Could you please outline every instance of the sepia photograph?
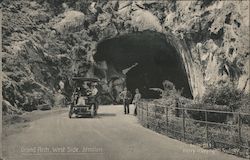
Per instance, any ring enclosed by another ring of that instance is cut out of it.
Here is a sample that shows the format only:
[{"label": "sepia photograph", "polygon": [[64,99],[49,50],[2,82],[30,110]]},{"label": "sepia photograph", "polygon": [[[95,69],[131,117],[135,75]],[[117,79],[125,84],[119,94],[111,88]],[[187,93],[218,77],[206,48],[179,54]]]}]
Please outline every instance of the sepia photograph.
[{"label": "sepia photograph", "polygon": [[249,23],[250,15],[250,0],[245,0],[0,0],[0,107],[0,160],[250,160],[250,27]]}]

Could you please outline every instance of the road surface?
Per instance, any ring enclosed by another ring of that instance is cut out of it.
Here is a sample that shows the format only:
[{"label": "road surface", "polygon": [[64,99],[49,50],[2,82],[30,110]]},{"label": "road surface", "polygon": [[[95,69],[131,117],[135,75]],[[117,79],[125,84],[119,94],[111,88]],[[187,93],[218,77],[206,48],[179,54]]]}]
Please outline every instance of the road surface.
[{"label": "road surface", "polygon": [[138,123],[136,118],[132,114],[128,115],[124,115],[122,106],[101,106],[99,110],[99,115],[95,118],[75,118],[69,119],[68,116],[67,110],[63,113],[47,116],[29,123],[29,126],[24,128],[21,132],[10,135],[5,138],[3,142],[3,146],[5,150],[6,159],[11,160],[212,160],[240,160],[240,158],[214,150],[206,150],[194,145],[187,144],[171,138],[161,135],[143,127]]}]

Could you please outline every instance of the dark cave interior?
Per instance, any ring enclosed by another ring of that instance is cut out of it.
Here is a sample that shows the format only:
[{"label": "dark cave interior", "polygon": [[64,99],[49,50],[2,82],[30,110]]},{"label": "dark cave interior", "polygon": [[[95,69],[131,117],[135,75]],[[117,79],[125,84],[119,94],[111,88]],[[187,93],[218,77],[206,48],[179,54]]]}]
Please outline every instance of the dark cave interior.
[{"label": "dark cave interior", "polygon": [[180,57],[174,47],[169,44],[166,40],[164,35],[160,33],[149,31],[145,31],[143,32],[138,32],[125,35],[103,41],[98,44],[96,53],[94,56],[95,61],[106,61],[109,66],[113,66],[117,72],[121,72],[125,69],[137,63],[137,65],[128,71],[126,75],[126,85],[128,89],[133,93],[137,87],[140,91],[143,98],[159,98],[159,93],[148,89],[151,88],[163,88],[162,83],[164,80],[168,80],[174,83],[177,90],[183,89],[182,95],[189,98],[192,98],[192,96],[186,73]]}]

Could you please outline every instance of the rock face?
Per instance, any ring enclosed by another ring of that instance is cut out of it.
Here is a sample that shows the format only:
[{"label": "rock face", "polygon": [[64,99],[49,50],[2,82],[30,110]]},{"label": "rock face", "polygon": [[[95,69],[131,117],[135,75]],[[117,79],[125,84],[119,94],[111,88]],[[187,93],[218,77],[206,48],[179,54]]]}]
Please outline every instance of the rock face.
[{"label": "rock face", "polygon": [[[232,81],[242,90],[249,91],[249,3],[246,1],[207,1],[203,0],[195,1],[169,1],[159,2],[147,1],[143,2],[137,1],[132,2],[124,1],[103,1],[93,2],[73,1],[62,3],[61,1],[37,0],[33,1],[25,0],[12,1],[8,0],[3,0],[1,4],[3,12],[3,98],[13,106],[23,107],[35,103],[39,104],[44,103],[53,103],[53,99],[51,95],[58,89],[58,84],[60,80],[70,83],[70,78],[74,75],[95,76],[95,70],[103,70],[103,62],[95,62],[93,57],[96,52],[97,44],[106,40],[131,33],[149,30],[164,34],[167,42],[171,44],[176,50],[182,61],[186,72],[193,97],[198,98],[202,96],[205,91],[207,86],[212,84],[216,85],[219,80]],[[40,99],[35,97],[34,92],[40,95]],[[103,82],[105,83],[110,80],[104,77]]]}]

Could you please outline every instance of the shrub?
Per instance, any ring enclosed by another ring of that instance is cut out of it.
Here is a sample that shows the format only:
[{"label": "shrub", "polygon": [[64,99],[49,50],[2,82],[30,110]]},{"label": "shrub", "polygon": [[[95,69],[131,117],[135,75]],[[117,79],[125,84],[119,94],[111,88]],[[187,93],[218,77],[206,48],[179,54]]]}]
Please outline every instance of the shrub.
[{"label": "shrub", "polygon": [[[229,108],[226,106],[216,105],[200,103],[190,103],[185,105],[186,108],[199,109],[211,110],[224,111],[229,111]],[[225,122],[229,119],[228,118],[229,115],[225,113],[221,113],[209,112],[207,114],[207,120],[211,122],[216,122],[220,123]],[[187,113],[189,114],[190,118],[194,118],[193,119],[205,121],[205,112],[203,111],[198,111],[188,110]],[[230,116],[232,116],[231,114]]]},{"label": "shrub", "polygon": [[225,82],[220,82],[219,84],[211,86],[210,85],[208,90],[207,88],[207,92],[202,96],[203,103],[213,104],[220,105],[225,105],[229,107],[231,111],[234,111],[240,107],[239,102],[241,101],[242,93],[242,92],[238,90],[234,84]]},{"label": "shrub", "polygon": [[[236,88],[236,87],[233,83],[223,82],[219,82],[219,84],[214,86],[210,86],[206,93],[204,95],[202,99],[202,103],[204,103],[203,109],[207,109],[207,105],[204,104],[210,104],[210,106],[212,106],[216,107],[216,105],[220,105],[216,108],[213,110],[219,110],[236,112],[249,113],[250,115],[250,110],[249,106],[250,106],[249,94],[245,94]],[[246,124],[250,124],[250,116],[242,116],[242,122]],[[221,116],[225,118],[225,116],[221,115],[217,116]]]},{"label": "shrub", "polygon": [[250,95],[248,94],[244,94],[244,96],[243,94],[239,103],[240,105],[239,111],[245,113],[249,113],[250,115],[250,106],[249,108],[250,104]]}]

